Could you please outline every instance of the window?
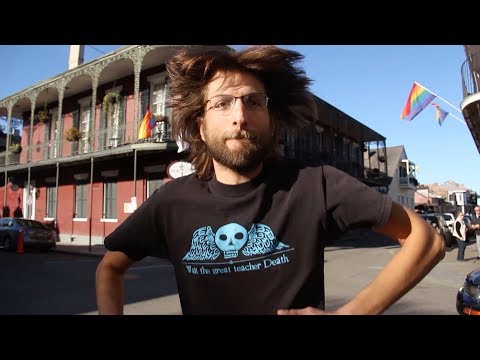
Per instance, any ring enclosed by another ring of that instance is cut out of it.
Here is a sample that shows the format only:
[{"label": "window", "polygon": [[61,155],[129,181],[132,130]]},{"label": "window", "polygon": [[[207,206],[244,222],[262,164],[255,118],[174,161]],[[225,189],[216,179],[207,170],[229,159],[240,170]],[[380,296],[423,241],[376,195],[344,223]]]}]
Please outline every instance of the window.
[{"label": "window", "polygon": [[163,173],[149,173],[147,177],[147,192],[148,196],[146,197],[150,197],[153,193],[156,190],[161,187],[164,183],[163,178],[164,180],[165,174]]},{"label": "window", "polygon": [[57,200],[56,197],[56,189],[54,185],[48,184],[47,183],[46,201],[47,199],[46,210],[46,217],[49,218],[55,218],[56,213],[55,212]]},{"label": "window", "polygon": [[158,115],[165,115],[166,90],[165,83],[164,82],[162,83],[153,84],[152,87],[152,103],[151,101],[152,106],[153,114]]},{"label": "window", "polygon": [[89,151],[90,124],[91,112],[91,97],[87,97],[79,101],[80,104],[79,129],[81,133],[81,137],[79,143],[79,153],[85,153]]},{"label": "window", "polygon": [[117,219],[117,177],[108,177],[104,178],[103,189],[104,189],[103,210],[103,218],[110,219]]},{"label": "window", "polygon": [[60,148],[60,144],[62,140],[61,133],[60,135],[61,124],[58,119],[58,109],[56,108],[50,110],[51,118],[51,122],[46,124],[47,134],[47,138],[46,142],[48,143],[48,154],[47,158],[54,158],[58,157]]},{"label": "window", "polygon": [[77,180],[77,182],[75,188],[75,218],[86,218],[87,216],[87,212],[86,208],[87,204],[87,181],[85,180]]},{"label": "window", "polygon": [[[122,96],[120,96],[112,105],[108,107],[108,111],[105,115],[105,147],[117,147],[119,144],[121,133],[121,126],[120,122],[121,118],[121,110]],[[119,86],[107,91],[107,94],[113,93],[114,94],[120,94],[122,90],[122,86]]]},{"label": "window", "polygon": [[[164,73],[158,74],[148,77],[148,81],[150,82],[150,92],[151,96],[150,101],[152,113],[154,115],[164,115],[168,117],[171,115],[171,109],[166,107],[166,102],[169,96],[168,77],[165,71]],[[157,123],[156,127],[152,131],[152,136],[156,136],[162,140],[169,139],[171,138],[171,132],[170,127],[168,121],[163,123]]]}]

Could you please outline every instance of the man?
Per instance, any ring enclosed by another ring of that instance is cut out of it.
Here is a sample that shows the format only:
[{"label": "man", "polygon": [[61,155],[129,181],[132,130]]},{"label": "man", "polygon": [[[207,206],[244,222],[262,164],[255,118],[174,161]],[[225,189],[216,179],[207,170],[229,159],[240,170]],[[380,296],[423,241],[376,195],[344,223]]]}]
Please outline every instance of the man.
[{"label": "man", "polygon": [[480,259],[480,206],[476,205],[474,209],[474,214],[472,217],[471,226],[472,224],[472,229],[475,229],[476,242],[478,254],[477,259]]},{"label": "man", "polygon": [[444,257],[444,243],[436,232],[412,210],[405,208],[348,175],[330,166],[312,165],[276,159],[275,145],[285,129],[314,121],[315,107],[307,87],[310,81],[295,63],[303,58],[299,53],[271,46],[249,48],[238,52],[200,52],[192,50],[181,51],[167,62],[171,86],[174,135],[189,145],[189,155],[196,173],[168,182],[144,202],[130,217],[105,239],[106,253],[98,267],[96,275],[97,303],[100,314],[123,314],[124,274],[133,262],[150,255],[169,259],[174,267],[183,314],[324,314],[324,246],[327,241],[352,228],[369,227],[398,240],[403,246],[372,282],[350,301],[335,312],[339,314],[380,314],[420,281]]}]

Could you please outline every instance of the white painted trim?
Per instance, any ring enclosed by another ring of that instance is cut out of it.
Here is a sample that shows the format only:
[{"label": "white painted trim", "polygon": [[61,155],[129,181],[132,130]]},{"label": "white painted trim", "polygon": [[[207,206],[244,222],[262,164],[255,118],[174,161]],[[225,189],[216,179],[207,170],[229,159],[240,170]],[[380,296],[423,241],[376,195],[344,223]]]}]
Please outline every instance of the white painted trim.
[{"label": "white painted trim", "polygon": [[86,218],[73,218],[73,222],[86,222],[89,220]]},{"label": "white painted trim", "polygon": [[118,221],[118,219],[111,219],[101,218],[100,221],[106,223],[117,223]]}]

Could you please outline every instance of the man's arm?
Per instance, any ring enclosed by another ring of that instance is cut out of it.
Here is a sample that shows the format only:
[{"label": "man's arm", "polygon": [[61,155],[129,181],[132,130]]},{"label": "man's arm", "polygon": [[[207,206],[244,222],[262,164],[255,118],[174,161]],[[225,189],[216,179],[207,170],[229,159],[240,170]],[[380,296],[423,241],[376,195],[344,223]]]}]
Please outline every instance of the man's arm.
[{"label": "man's arm", "polygon": [[[393,201],[390,216],[386,224],[373,230],[398,240],[402,246],[398,253],[390,260],[372,282],[363,289],[349,302],[337,310],[334,314],[381,314],[425,277],[430,271],[445,256],[445,248],[444,241],[438,233],[425,221],[412,210],[403,207]],[[304,309],[297,309],[279,310],[277,314],[282,315],[326,314],[326,312],[309,307]]]},{"label": "man's arm", "polygon": [[373,230],[398,240],[402,247],[399,251],[385,266],[375,279],[347,304],[337,310],[337,313],[358,314],[381,314],[424,278],[437,263],[442,260],[445,255],[445,246],[444,241],[434,228],[425,221],[412,210],[393,202],[390,217],[386,224]]},{"label": "man's arm", "polygon": [[107,251],[98,266],[96,272],[96,294],[98,311],[100,315],[123,315],[124,297],[124,275],[128,268],[135,262],[122,252],[118,251]]}]

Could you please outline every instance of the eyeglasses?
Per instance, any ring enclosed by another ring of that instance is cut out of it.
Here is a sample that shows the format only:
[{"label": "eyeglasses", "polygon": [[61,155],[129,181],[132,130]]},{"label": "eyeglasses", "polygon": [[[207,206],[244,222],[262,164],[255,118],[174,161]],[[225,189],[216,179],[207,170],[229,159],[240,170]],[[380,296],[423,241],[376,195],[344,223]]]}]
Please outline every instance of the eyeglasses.
[{"label": "eyeglasses", "polygon": [[267,107],[269,98],[266,94],[262,93],[253,93],[237,97],[230,95],[218,95],[213,97],[206,102],[205,105],[210,102],[211,106],[206,109],[206,111],[212,109],[216,112],[224,116],[230,115],[235,105],[237,99],[241,99],[246,108],[247,109],[253,111],[264,109]]}]

